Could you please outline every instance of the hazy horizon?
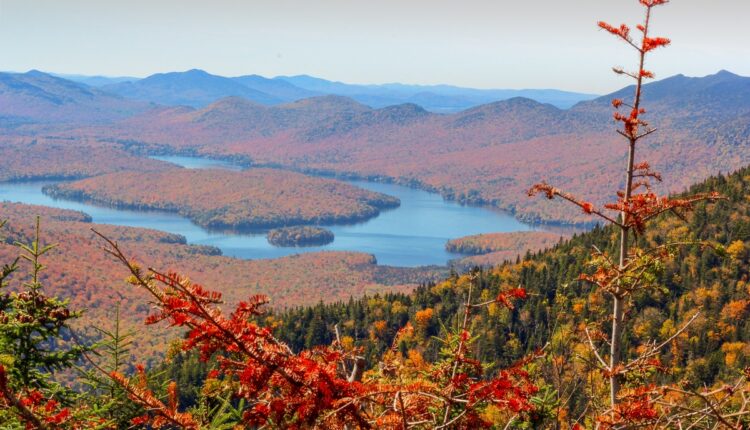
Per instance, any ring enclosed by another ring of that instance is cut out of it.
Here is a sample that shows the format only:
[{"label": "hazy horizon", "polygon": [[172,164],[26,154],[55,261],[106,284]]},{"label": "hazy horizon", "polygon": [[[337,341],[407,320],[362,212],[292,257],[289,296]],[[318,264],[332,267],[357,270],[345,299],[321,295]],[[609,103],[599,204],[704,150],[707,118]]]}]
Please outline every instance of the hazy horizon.
[{"label": "hazy horizon", "polygon": [[[480,0],[423,2],[322,0],[318,2],[217,0],[210,5],[196,0],[154,2],[135,0],[123,4],[90,0],[36,0],[0,0],[0,69],[21,72],[34,69],[61,74],[144,77],[156,73],[200,69],[222,76],[257,74],[267,77],[302,74],[354,84],[396,83],[427,85],[443,84],[474,88],[513,89],[556,89],[604,95],[631,83],[609,72],[611,66],[630,66],[636,59],[626,46],[596,28],[596,20],[634,25],[640,21],[641,8],[632,0],[597,0],[516,2]],[[750,75],[750,27],[726,25],[740,16],[750,16],[750,2],[742,0],[717,0],[709,6],[698,0],[675,0],[654,12],[654,35],[671,37],[674,45],[653,57],[648,66],[660,79],[677,74],[702,77],[723,69],[745,76]]]},{"label": "hazy horizon", "polygon": [[[260,76],[271,79],[285,77],[307,76],[327,80],[333,82],[354,85],[399,85],[422,86],[453,86],[471,89],[504,90],[555,90],[575,92],[592,95],[603,95],[606,93],[598,93],[582,91],[575,91],[549,87],[542,87],[532,88],[528,87],[520,88],[514,88],[498,87],[486,88],[468,87],[446,83],[427,84],[416,82],[407,83],[398,81],[384,82],[354,82],[346,80],[339,80],[329,79],[324,76],[316,76],[304,73],[293,75]],[[244,75],[234,75],[226,76],[213,73],[209,70],[197,68],[191,68],[193,69],[161,71],[144,76],[108,75],[92,75],[76,73],[61,73],[53,71],[35,69],[21,70],[0,70],[0,72],[9,73],[17,73],[22,74],[36,70],[45,73],[65,78],[69,77],[123,79],[132,78],[140,80],[153,75],[171,73],[182,73],[197,69],[213,75],[231,78],[238,77]],[[741,76],[750,77],[737,73],[732,70],[720,69],[705,75],[692,75],[680,73],[688,77],[695,77],[699,78],[716,74],[722,71],[726,71]],[[608,92],[614,92],[632,84],[631,82],[625,81],[621,87]],[[671,77],[676,75],[657,77],[656,81]],[[254,73],[248,73],[245,75],[259,75]]]}]

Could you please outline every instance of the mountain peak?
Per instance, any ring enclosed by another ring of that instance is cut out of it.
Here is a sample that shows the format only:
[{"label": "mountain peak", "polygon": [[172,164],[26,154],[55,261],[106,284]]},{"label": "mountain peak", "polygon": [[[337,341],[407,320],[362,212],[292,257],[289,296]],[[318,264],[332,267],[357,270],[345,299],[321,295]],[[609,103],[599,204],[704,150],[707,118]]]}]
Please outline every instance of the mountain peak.
[{"label": "mountain peak", "polygon": [[708,76],[725,77],[739,77],[741,76],[724,69],[723,69],[714,74],[715,75],[710,75]]},{"label": "mountain peak", "polygon": [[36,69],[32,69],[23,74],[30,77],[46,77],[51,76],[51,75]]},{"label": "mountain peak", "polygon": [[193,69],[182,72],[175,72],[154,74],[139,81],[109,85],[103,88],[126,97],[168,105],[185,105],[199,108],[210,104],[219,99],[230,96],[240,96],[256,102],[269,105],[278,103],[280,100],[264,92],[250,88],[230,78],[211,74],[203,70],[197,69]]},{"label": "mountain peak", "polygon": [[[201,69],[198,69],[194,68],[181,73],[186,75],[201,76],[215,76]],[[178,73],[180,72],[175,72]]]}]

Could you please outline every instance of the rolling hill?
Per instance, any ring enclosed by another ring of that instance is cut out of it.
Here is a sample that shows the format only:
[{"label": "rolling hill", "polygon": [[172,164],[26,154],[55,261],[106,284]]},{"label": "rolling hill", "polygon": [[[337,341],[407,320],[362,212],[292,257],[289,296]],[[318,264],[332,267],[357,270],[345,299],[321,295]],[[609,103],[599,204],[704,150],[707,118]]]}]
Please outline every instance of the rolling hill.
[{"label": "rolling hill", "polygon": [[[176,151],[190,151],[218,157],[241,156],[258,164],[278,165],[297,170],[389,179],[441,192],[446,197],[468,203],[490,204],[513,212],[523,219],[538,222],[584,222],[585,218],[562,210],[562,206],[525,198],[525,190],[538,180],[545,180],[600,203],[605,198],[609,185],[602,174],[621,163],[626,149],[614,131],[610,99],[628,94],[628,89],[579,104],[566,110],[520,97],[492,103],[453,114],[433,114],[410,104],[373,109],[341,97],[314,98],[278,106],[257,106],[223,100],[198,111],[167,113],[156,122],[150,114],[128,119],[119,130],[107,130],[125,139],[140,141],[147,149],[150,143],[167,144]],[[643,91],[649,118],[660,130],[646,140],[650,162],[668,178],[669,190],[678,190],[711,174],[736,168],[750,162],[750,114],[750,79],[725,72],[700,78],[674,77],[648,84]],[[668,95],[679,88],[680,100]],[[248,118],[240,122],[230,118]]]}]

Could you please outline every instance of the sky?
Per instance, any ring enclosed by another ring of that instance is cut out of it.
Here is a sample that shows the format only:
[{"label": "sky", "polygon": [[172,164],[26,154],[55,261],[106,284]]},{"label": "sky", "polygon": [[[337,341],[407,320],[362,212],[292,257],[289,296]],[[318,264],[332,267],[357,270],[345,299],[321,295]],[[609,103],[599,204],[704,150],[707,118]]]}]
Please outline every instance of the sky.
[{"label": "sky", "polygon": [[[224,76],[255,74],[267,76],[306,74],[351,83],[449,84],[480,88],[549,88],[603,94],[630,83],[610,72],[611,66],[632,66],[636,60],[635,53],[595,26],[598,20],[636,25],[643,17],[637,0],[257,0],[0,0],[0,70],[23,72],[31,69],[72,74],[143,77],[154,73],[198,68]],[[670,4],[654,9],[653,34],[672,38],[674,45],[653,55],[647,66],[661,78],[680,73],[690,76],[704,76],[724,69],[750,77],[750,26],[745,22],[750,16],[750,0],[672,0]]]}]

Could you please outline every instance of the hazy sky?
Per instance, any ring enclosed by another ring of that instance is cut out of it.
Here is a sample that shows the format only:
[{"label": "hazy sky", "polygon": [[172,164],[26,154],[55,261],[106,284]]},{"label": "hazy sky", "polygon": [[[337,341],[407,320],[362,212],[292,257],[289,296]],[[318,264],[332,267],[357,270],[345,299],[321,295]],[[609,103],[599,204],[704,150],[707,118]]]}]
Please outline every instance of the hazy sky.
[{"label": "hazy sky", "polygon": [[[23,71],[34,69],[63,73],[145,76],[151,73],[199,68],[221,75],[261,74],[265,76],[306,74],[353,83],[405,82],[427,84],[442,83],[485,88],[554,88],[599,93],[615,90],[628,82],[608,72],[612,65],[630,66],[635,59],[632,52],[596,27],[596,20],[637,23],[641,12],[636,0],[366,0],[17,0],[0,0],[0,70]],[[750,0],[674,0],[668,5],[655,9],[654,34],[673,38],[673,46],[654,55],[650,67],[660,78],[679,73],[698,77],[724,69],[750,76]]]}]

